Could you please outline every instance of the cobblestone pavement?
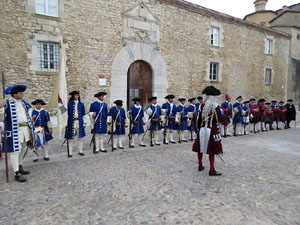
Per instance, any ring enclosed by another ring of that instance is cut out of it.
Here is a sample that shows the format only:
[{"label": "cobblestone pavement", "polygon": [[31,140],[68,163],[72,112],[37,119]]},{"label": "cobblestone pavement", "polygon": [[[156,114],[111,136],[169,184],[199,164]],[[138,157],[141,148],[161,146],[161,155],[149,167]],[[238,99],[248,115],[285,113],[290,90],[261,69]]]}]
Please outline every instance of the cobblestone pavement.
[{"label": "cobblestone pavement", "polygon": [[[253,225],[295,225],[300,224],[300,146],[299,142],[300,128],[269,132],[253,135],[223,139],[225,165],[220,159],[216,158],[216,168],[224,174],[220,177],[208,177],[208,156],[204,157],[205,171],[197,172],[197,156],[191,150],[192,142],[165,146],[118,150],[112,153],[93,155],[90,150],[86,150],[86,157],[81,157],[75,153],[72,159],[66,158],[66,148],[60,148],[61,142],[55,140],[49,147],[52,154],[49,163],[41,160],[37,163],[33,163],[31,158],[27,157],[23,166],[31,171],[27,183],[21,184],[13,181],[12,171],[10,175],[11,183],[5,183],[4,160],[0,160],[0,224],[88,224],[123,225],[154,224]],[[88,147],[88,139],[84,145]]]}]

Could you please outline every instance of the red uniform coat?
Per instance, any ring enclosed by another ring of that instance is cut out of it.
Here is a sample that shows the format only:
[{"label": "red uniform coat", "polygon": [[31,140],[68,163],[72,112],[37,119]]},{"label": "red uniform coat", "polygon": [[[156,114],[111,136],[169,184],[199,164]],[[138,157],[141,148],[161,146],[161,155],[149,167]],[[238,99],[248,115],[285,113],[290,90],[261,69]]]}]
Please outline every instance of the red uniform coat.
[{"label": "red uniform coat", "polygon": [[[216,141],[214,139],[214,135],[220,134],[219,124],[217,123],[217,119],[218,118],[219,123],[220,123],[226,126],[228,125],[225,119],[222,115],[220,109],[219,105],[216,109],[216,110],[217,118],[216,117],[216,115],[209,119],[207,120],[208,128],[211,128],[211,131],[208,146],[207,150],[207,154],[222,154],[223,152],[221,141],[222,140]],[[198,130],[198,134],[193,146],[192,150],[195,152],[200,152],[200,147],[199,132]],[[204,103],[201,107],[201,111],[199,117],[198,124],[198,128],[204,127],[204,124],[202,124],[202,114],[203,108],[205,104]],[[213,120],[212,123],[212,127],[210,127],[210,125],[211,119]]]}]

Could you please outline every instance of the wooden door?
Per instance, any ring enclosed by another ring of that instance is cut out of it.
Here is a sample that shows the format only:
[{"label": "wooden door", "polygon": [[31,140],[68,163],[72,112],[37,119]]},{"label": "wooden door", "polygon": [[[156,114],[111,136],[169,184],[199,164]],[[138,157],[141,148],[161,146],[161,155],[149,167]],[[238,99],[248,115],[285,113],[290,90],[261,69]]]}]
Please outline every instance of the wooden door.
[{"label": "wooden door", "polygon": [[136,61],[130,65],[130,67],[128,71],[127,82],[127,105],[128,109],[132,103],[132,98],[137,97],[141,98],[141,103],[144,107],[148,105],[148,100],[152,95],[152,72],[151,68],[147,62],[140,60]]}]

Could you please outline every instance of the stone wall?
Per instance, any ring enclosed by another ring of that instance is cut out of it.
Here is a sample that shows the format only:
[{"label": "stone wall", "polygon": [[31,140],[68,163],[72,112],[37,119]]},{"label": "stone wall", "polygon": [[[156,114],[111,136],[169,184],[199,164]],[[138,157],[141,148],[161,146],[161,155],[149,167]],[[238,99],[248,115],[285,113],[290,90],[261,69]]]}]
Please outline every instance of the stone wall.
[{"label": "stone wall", "polygon": [[[223,94],[230,93],[235,97],[242,94],[245,98],[254,97],[285,99],[287,94],[287,85],[289,49],[289,36],[230,17],[207,10],[178,0],[178,6],[171,1],[153,0],[144,1],[150,16],[154,16],[157,20],[152,31],[158,30],[160,39],[155,41],[151,36],[146,40],[146,34],[138,32],[141,38],[128,39],[128,34],[124,40],[124,12],[139,6],[140,1],[128,0],[89,0],[85,1],[77,0],[62,0],[63,8],[58,19],[34,14],[34,1],[21,0],[19,1],[1,1],[0,6],[0,65],[9,80],[7,84],[24,83],[30,86],[25,99],[43,98],[47,103],[52,93],[57,73],[47,73],[34,70],[37,58],[36,45],[40,39],[63,43],[62,47],[66,49],[67,59],[67,79],[68,91],[78,88],[81,92],[82,99],[88,105],[94,99],[93,94],[101,90],[108,92],[107,99],[109,103],[113,100],[110,92],[112,85],[111,80],[116,74],[112,74],[114,61],[120,51],[130,43],[143,43],[151,46],[161,57],[152,64],[158,67],[165,66],[165,74],[161,73],[162,80],[154,84],[155,94],[173,93],[178,97],[185,97],[198,96],[203,88],[207,85],[215,85],[222,90]],[[221,47],[213,47],[209,45],[209,31],[211,25],[220,27],[221,35]],[[220,62],[220,82],[212,82],[208,80],[209,67],[209,61]],[[274,38],[275,50],[273,55],[265,55],[265,41],[270,35]],[[264,74],[265,68],[273,68],[273,79],[271,85],[264,85]],[[107,86],[98,86],[98,74],[103,74],[107,80]],[[126,100],[126,93],[120,93],[120,99]],[[142,52],[140,58],[146,55]]]}]

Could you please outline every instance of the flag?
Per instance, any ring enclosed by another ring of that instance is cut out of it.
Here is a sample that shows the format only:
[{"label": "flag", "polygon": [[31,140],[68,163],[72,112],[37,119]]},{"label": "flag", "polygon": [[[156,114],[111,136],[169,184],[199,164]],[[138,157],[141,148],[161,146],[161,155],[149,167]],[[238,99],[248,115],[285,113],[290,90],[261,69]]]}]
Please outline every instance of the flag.
[{"label": "flag", "polygon": [[57,108],[57,119],[59,134],[59,138],[63,138],[64,134],[64,130],[67,125],[67,88],[65,72],[66,64],[65,65],[66,59],[66,55],[65,48],[62,48],[63,44],[61,41],[60,56],[60,67],[56,82],[56,84],[53,92],[52,93],[50,100],[48,104],[49,107]]}]

